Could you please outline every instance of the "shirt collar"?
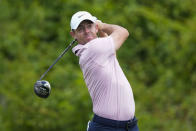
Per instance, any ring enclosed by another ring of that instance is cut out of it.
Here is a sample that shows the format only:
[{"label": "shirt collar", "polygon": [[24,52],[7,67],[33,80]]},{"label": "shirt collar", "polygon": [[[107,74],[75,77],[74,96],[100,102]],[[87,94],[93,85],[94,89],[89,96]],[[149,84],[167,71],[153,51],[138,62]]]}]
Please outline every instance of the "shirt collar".
[{"label": "shirt collar", "polygon": [[80,44],[76,45],[76,46],[72,48],[72,52],[77,56],[79,56],[81,52],[81,49],[83,49],[85,45]]},{"label": "shirt collar", "polygon": [[[87,49],[90,43],[91,43],[95,40],[97,39],[98,38],[94,39],[84,45],[83,44],[79,44],[72,48],[72,52],[77,56],[81,56],[79,55],[81,54],[83,49]],[[81,49],[82,49],[82,50],[81,51]]]}]

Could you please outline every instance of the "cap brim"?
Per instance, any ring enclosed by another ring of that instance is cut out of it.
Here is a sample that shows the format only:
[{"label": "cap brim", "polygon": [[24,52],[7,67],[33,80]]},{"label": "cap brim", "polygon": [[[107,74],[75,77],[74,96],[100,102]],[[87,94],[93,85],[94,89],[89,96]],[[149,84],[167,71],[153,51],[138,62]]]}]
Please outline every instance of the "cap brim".
[{"label": "cap brim", "polygon": [[87,20],[89,20],[93,22],[93,24],[96,20],[96,17],[89,17],[91,18],[87,17],[85,17],[85,16],[81,18],[75,25],[72,29],[76,30],[82,21]]}]

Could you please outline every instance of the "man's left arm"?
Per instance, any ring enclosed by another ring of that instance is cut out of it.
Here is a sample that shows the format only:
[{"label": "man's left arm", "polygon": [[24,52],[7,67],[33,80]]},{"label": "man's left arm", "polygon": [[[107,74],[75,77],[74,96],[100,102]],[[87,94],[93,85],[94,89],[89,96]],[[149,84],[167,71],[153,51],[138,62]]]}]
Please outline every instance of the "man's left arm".
[{"label": "man's left arm", "polygon": [[116,25],[103,23],[100,21],[96,21],[97,27],[98,25],[98,30],[100,30],[106,33],[113,38],[115,46],[115,50],[118,50],[127,38],[129,35],[129,34],[128,30],[120,26]]}]

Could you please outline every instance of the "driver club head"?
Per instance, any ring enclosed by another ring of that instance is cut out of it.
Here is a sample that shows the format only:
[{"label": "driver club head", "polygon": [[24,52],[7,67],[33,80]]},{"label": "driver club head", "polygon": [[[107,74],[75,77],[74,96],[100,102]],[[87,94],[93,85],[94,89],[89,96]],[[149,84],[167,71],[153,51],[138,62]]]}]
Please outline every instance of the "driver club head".
[{"label": "driver club head", "polygon": [[34,85],[34,91],[36,95],[42,98],[46,98],[49,97],[51,91],[51,87],[49,82],[45,80],[41,80],[37,81]]}]

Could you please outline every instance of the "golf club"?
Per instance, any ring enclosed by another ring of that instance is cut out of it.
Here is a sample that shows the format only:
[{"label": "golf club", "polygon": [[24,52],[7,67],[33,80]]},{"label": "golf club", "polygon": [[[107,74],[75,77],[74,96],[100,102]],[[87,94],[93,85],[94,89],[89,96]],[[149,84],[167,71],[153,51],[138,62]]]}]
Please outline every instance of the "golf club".
[{"label": "golf club", "polygon": [[68,46],[54,62],[47,70],[34,85],[34,91],[36,95],[42,98],[46,98],[50,95],[51,89],[50,83],[48,81],[44,80],[42,80],[48,72],[59,60],[59,59],[63,57],[63,56],[71,47],[76,41],[76,39],[74,39]]}]

